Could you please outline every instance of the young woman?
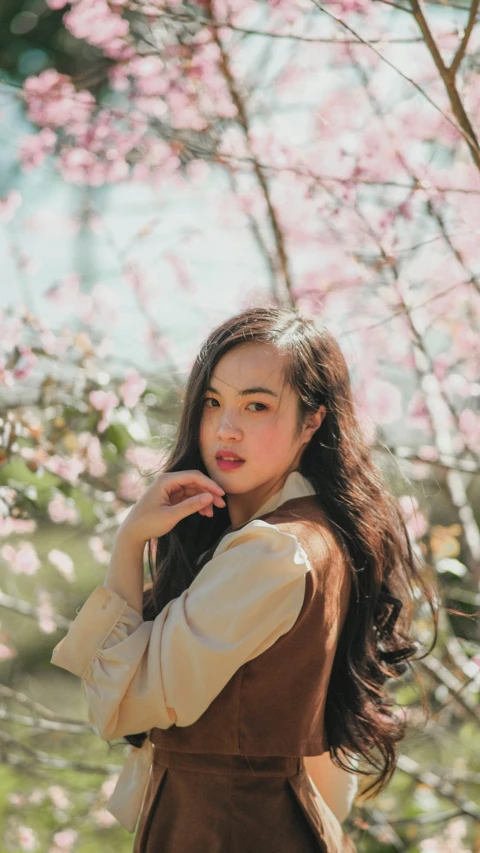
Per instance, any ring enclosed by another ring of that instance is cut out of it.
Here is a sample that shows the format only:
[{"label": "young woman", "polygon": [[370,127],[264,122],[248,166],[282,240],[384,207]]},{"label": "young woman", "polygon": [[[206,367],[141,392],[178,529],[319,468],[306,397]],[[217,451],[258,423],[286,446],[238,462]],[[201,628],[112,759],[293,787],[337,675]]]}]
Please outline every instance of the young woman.
[{"label": "young woman", "polygon": [[[397,503],[384,486],[356,420],[347,366],[337,342],[327,330],[289,309],[262,307],[247,310],[218,326],[203,344],[189,377],[176,443],[165,468],[135,505],[119,528],[104,584],[93,591],[52,656],[52,662],[82,677],[92,725],[103,740],[124,736],[132,746],[108,808],[135,836],[135,853],[345,853],[356,850],[340,823],[350,811],[358,773],[379,775],[367,791],[377,793],[386,786],[396,766],[395,744],[404,736],[404,723],[394,713],[384,682],[401,675],[418,648],[408,635],[420,590],[432,610],[436,643],[438,618],[433,596],[419,571]],[[143,553],[146,542],[153,580],[144,588]]]}]

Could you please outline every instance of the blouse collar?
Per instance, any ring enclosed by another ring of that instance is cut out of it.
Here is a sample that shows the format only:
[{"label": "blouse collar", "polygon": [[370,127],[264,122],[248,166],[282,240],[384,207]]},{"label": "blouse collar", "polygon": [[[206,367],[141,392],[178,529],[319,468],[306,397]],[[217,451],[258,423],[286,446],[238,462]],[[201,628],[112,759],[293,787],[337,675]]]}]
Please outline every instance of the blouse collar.
[{"label": "blouse collar", "polygon": [[309,480],[296,469],[288,475],[283,486],[274,494],[269,497],[252,516],[248,519],[246,523],[267,513],[273,511],[287,501],[296,498],[313,495],[317,492]]}]

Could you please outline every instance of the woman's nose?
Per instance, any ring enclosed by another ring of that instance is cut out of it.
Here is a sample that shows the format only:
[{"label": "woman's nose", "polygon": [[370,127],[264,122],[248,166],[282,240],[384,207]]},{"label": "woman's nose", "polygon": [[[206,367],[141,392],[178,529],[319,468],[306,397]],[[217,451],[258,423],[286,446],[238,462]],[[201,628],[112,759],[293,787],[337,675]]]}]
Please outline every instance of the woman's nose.
[{"label": "woman's nose", "polygon": [[224,414],[221,419],[218,425],[217,431],[219,436],[226,435],[235,435],[241,432],[239,428],[236,424],[236,420],[234,415],[228,414]]}]

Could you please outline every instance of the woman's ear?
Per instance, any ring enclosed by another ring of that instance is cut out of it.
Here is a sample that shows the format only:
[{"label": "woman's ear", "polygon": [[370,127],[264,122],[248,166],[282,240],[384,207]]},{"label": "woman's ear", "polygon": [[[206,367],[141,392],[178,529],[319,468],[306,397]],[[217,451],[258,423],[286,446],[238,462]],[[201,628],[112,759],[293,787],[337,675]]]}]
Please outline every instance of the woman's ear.
[{"label": "woman's ear", "polygon": [[315,433],[322,423],[327,411],[325,405],[321,405],[316,412],[312,412],[307,415],[304,427],[304,436],[306,441],[309,441],[314,433]]}]

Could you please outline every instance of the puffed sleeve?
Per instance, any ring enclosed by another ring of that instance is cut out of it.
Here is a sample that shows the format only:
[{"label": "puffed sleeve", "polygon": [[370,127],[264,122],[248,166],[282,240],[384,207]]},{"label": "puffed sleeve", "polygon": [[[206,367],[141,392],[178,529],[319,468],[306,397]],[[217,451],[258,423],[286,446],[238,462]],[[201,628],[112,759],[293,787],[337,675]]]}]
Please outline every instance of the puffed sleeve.
[{"label": "puffed sleeve", "polygon": [[307,555],[295,536],[256,518],[238,530],[224,536],[213,555],[184,592],[166,605],[153,621],[144,621],[141,615],[114,591],[102,586],[96,588],[82,607],[67,634],[54,648],[51,662],[72,672],[82,678],[89,709],[89,719],[98,735],[107,740],[156,727],[166,729],[173,725],[188,726],[199,718],[241,665],[259,655],[293,627],[303,604],[307,571],[312,570]]}]

